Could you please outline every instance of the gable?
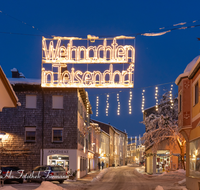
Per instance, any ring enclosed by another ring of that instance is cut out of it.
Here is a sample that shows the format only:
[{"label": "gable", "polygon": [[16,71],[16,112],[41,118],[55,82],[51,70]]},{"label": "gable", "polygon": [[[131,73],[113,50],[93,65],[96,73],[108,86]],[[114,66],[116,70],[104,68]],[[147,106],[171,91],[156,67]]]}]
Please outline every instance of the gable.
[{"label": "gable", "polygon": [[0,68],[0,110],[1,112],[4,107],[16,107],[17,105],[18,99],[13,90],[11,85],[10,84],[3,71],[1,67]]}]

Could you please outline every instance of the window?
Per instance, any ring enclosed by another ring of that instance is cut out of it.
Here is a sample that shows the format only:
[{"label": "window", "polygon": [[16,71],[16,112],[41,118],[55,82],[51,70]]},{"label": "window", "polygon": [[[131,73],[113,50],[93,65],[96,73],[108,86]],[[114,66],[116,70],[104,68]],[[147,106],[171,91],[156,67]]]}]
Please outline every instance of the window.
[{"label": "window", "polygon": [[35,142],[36,138],[36,127],[25,127],[25,139],[26,141]]},{"label": "window", "polygon": [[35,95],[26,95],[26,108],[36,108],[37,96]]},{"label": "window", "polygon": [[198,81],[195,85],[195,99],[194,97],[195,101],[195,106],[198,102],[198,93],[199,95],[198,90]]},{"label": "window", "polygon": [[179,112],[181,112],[182,108],[182,97],[180,93],[179,100]]},{"label": "window", "polygon": [[61,128],[53,128],[52,131],[52,141],[55,142],[62,142],[63,140],[63,129]]},{"label": "window", "polygon": [[197,139],[190,142],[189,154],[190,164],[189,162],[190,166],[189,175],[190,177],[194,177],[199,178],[200,174],[199,175],[200,167],[200,138]]},{"label": "window", "polygon": [[63,109],[63,96],[53,95],[52,98],[52,108],[55,109]]}]

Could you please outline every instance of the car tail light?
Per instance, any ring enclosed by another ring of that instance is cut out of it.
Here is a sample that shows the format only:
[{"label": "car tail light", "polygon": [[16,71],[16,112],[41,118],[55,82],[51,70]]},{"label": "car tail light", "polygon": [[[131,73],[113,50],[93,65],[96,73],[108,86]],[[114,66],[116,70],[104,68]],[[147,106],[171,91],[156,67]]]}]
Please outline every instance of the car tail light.
[{"label": "car tail light", "polygon": [[1,173],[4,174],[8,173],[9,174],[11,172],[7,171],[8,172],[4,171]]},{"label": "car tail light", "polygon": [[52,172],[48,175],[54,175],[54,173]]}]

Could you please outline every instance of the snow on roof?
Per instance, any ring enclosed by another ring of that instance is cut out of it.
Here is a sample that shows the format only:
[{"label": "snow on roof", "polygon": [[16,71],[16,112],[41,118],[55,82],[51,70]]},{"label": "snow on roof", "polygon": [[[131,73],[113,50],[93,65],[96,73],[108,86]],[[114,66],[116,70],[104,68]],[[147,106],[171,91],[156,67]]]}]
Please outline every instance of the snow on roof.
[{"label": "snow on roof", "polygon": [[199,55],[193,59],[187,66],[184,71],[184,73],[180,74],[175,81],[176,84],[178,85],[182,78],[188,77],[189,79],[192,75],[193,77],[194,72],[200,61],[200,55]]},{"label": "snow on roof", "polygon": [[187,66],[184,71],[185,72],[183,73],[190,72],[196,63],[197,61],[200,56],[200,55],[199,55],[195,57]]},{"label": "snow on roof", "polygon": [[13,85],[18,84],[23,84],[36,85],[40,85],[41,83],[41,79],[35,79],[21,78],[8,78],[9,82]]},{"label": "snow on roof", "polygon": [[24,74],[22,72],[18,73],[21,74],[19,75],[24,77]]},{"label": "snow on roof", "polygon": [[19,71],[15,68],[11,69],[11,72],[15,72]]}]

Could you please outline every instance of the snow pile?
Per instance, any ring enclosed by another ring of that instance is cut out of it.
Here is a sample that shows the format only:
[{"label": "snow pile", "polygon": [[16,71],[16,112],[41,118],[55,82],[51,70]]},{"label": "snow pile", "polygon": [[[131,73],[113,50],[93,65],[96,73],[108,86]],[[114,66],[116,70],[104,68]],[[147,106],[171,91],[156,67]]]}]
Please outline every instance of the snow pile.
[{"label": "snow pile", "polygon": [[45,181],[43,182],[42,182],[40,186],[36,189],[34,190],[65,190],[67,189],[63,189],[63,188],[52,183],[52,182]]},{"label": "snow pile", "polygon": [[159,177],[163,177],[161,176],[172,178],[185,178],[186,174],[186,171],[182,169],[178,169],[180,170],[173,171],[167,172],[169,173],[164,172],[163,174],[157,176]]},{"label": "snow pile", "polygon": [[16,190],[18,189],[11,187],[13,186],[3,186],[5,187],[1,187],[0,190]]},{"label": "snow pile", "polygon": [[94,179],[90,182],[95,182],[100,180],[108,171],[109,168],[106,168],[102,170],[101,171],[95,178],[92,178]]},{"label": "snow pile", "polygon": [[158,185],[155,190],[164,190],[163,187]]},{"label": "snow pile", "polygon": [[178,181],[179,186],[180,185],[186,185],[186,178],[182,179],[184,180]]}]

